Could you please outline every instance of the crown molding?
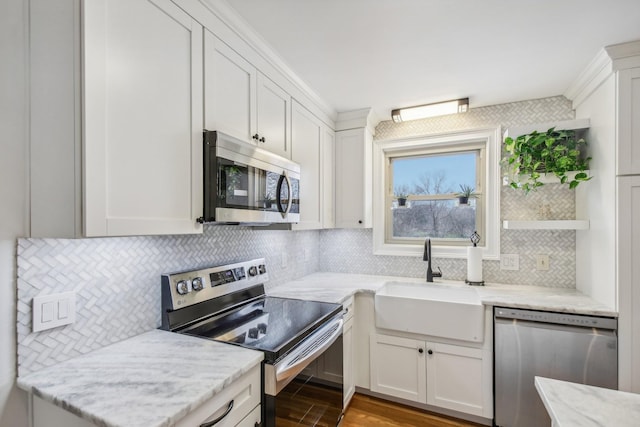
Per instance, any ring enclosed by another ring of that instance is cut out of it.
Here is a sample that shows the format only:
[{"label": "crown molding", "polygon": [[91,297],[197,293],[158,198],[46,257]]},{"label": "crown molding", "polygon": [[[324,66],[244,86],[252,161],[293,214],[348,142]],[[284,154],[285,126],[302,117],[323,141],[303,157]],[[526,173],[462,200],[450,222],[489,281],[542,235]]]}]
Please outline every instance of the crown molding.
[{"label": "crown molding", "polygon": [[375,128],[381,120],[371,108],[361,109],[343,112],[339,112],[336,121],[336,131],[348,130],[358,128],[368,128],[372,135],[375,135]]},{"label": "crown molding", "polygon": [[640,40],[608,46],[604,48],[611,59],[613,64],[613,69],[616,71],[624,69],[640,67]]},{"label": "crown molding", "polygon": [[607,46],[599,51],[598,53],[577,78],[567,89],[563,95],[571,101],[574,109],[578,107],[586,99],[614,72],[624,69],[640,67],[640,40]]},{"label": "crown molding", "polygon": [[612,61],[605,49],[601,49],[592,61],[587,66],[567,89],[563,95],[568,99],[572,101],[572,106],[574,110],[613,73]]}]

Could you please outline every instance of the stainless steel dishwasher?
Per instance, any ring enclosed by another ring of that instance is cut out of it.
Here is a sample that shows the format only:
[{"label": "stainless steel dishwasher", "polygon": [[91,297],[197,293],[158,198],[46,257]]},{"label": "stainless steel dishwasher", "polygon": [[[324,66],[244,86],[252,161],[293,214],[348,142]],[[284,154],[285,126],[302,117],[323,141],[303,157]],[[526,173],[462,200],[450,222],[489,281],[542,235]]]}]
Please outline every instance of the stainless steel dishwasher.
[{"label": "stainless steel dishwasher", "polygon": [[494,351],[495,427],[530,427],[551,426],[551,421],[535,388],[534,377],[539,376],[608,388],[617,389],[617,319],[611,318],[495,307],[494,312]]}]

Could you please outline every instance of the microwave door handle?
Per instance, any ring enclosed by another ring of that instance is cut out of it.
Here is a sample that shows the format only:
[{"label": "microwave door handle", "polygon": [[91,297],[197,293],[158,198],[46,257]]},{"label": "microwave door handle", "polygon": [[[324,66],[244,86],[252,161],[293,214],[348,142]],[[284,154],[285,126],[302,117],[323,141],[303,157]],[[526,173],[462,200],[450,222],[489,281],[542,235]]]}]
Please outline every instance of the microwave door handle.
[{"label": "microwave door handle", "polygon": [[[280,176],[277,187],[277,191],[278,195],[276,200],[277,204],[278,210],[281,214],[285,219],[291,208],[292,198],[292,191],[291,193],[292,188],[290,180],[286,171],[285,170],[281,176]],[[286,209],[282,205],[280,196],[283,182],[286,182],[287,187],[288,191],[288,199]]]},{"label": "microwave door handle", "polygon": [[284,217],[286,217],[287,216],[292,206],[293,196],[292,191],[292,187],[290,179],[287,174],[286,170],[283,174],[285,178],[287,184],[288,190],[288,199],[286,211],[285,210]]}]

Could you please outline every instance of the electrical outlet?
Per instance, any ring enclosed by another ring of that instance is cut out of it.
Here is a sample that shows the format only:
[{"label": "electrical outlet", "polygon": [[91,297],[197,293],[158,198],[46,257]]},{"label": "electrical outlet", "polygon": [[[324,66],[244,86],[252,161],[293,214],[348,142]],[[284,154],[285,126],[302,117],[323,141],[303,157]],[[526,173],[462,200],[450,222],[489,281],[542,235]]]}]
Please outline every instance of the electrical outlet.
[{"label": "electrical outlet", "polygon": [[550,270],[549,269],[549,255],[543,254],[539,254],[537,255],[536,256],[536,266],[537,270],[544,271]]},{"label": "electrical outlet", "polygon": [[519,254],[501,254],[500,261],[500,270],[519,270]]}]

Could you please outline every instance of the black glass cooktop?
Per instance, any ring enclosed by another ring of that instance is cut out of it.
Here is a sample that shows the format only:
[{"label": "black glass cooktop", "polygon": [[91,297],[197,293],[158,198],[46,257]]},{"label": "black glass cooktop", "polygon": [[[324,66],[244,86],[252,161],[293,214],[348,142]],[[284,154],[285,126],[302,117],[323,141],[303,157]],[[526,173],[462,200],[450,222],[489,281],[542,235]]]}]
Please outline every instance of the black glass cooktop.
[{"label": "black glass cooktop", "polygon": [[272,297],[262,297],[232,310],[205,320],[185,329],[179,332],[197,336],[230,343],[265,352],[265,359],[268,363],[278,359],[299,342],[331,318],[342,310],[342,305],[338,304]]}]

